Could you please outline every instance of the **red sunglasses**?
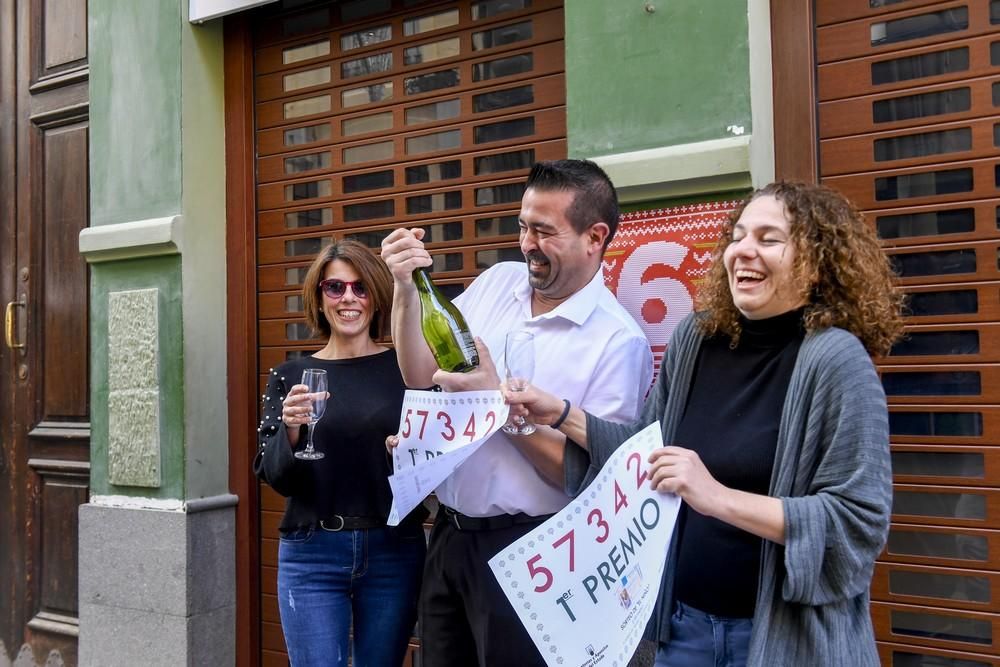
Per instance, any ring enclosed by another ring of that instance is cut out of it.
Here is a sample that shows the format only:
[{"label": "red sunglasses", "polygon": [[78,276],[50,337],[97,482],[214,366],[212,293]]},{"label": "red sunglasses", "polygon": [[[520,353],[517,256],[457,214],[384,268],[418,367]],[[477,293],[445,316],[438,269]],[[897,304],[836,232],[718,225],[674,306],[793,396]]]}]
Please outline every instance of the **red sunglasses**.
[{"label": "red sunglasses", "polygon": [[319,287],[325,295],[331,298],[339,298],[343,297],[349,285],[355,297],[361,299],[367,298],[367,291],[363,281],[359,280],[353,281],[345,281],[338,279],[325,279],[319,283]]}]

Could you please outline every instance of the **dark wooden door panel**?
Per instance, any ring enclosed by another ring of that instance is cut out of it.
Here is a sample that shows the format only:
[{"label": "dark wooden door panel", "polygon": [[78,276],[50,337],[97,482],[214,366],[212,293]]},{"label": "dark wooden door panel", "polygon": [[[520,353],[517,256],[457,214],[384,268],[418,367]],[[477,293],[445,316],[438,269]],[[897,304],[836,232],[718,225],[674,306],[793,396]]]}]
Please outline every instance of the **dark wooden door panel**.
[{"label": "dark wooden door panel", "polygon": [[85,121],[72,120],[63,125],[53,124],[41,129],[43,149],[42,196],[44,202],[41,223],[42,248],[41,265],[43,272],[35,277],[39,283],[41,326],[36,328],[40,354],[37,359],[42,382],[43,407],[40,421],[89,423],[88,350],[88,270],[78,251],[79,232],[88,225],[88,172],[80,167],[87,164],[88,146],[88,127]]},{"label": "dark wooden door panel", "polygon": [[[0,385],[3,431],[5,494],[0,500],[0,537],[8,576],[0,577],[0,636],[8,650],[30,649],[36,662],[42,664],[53,650],[65,665],[75,665],[78,630],[77,561],[77,508],[89,498],[89,411],[88,270],[78,251],[78,234],[89,222],[87,12],[85,0],[18,0],[3,6],[0,34],[0,62],[18,62],[0,97],[8,96],[3,116],[14,119],[13,152],[0,154],[0,173],[16,175],[16,190],[11,192],[16,215],[0,216],[0,233],[13,253],[4,259],[14,281],[0,279],[3,302],[18,301],[16,339],[25,346],[17,351],[5,350],[4,375]],[[0,69],[0,81],[13,71]]]},{"label": "dark wooden door panel", "polygon": [[70,70],[78,70],[86,68],[87,46],[87,3],[81,0],[64,1],[56,2],[52,0],[22,0],[23,4],[30,2],[30,8],[32,19],[32,41],[36,46],[32,52],[33,70],[31,79],[33,84],[65,74]]},{"label": "dark wooden door panel", "polygon": [[77,563],[76,552],[78,540],[76,513],[80,504],[87,502],[89,482],[89,464],[85,461],[72,461],[49,459],[31,459],[29,464],[38,476],[40,485],[37,514],[40,520],[38,549],[42,557],[38,574],[38,597],[37,612],[29,624],[33,627],[50,626],[50,629],[72,632],[77,613]]}]

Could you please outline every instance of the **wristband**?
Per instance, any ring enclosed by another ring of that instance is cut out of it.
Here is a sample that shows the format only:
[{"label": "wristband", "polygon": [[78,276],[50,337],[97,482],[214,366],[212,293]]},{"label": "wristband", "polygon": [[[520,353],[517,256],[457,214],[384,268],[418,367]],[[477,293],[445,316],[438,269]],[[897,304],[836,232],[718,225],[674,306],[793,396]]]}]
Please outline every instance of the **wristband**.
[{"label": "wristband", "polygon": [[570,411],[571,405],[570,401],[566,399],[563,399],[564,404],[564,408],[560,416],[550,425],[552,429],[557,429],[561,426],[568,416]]}]

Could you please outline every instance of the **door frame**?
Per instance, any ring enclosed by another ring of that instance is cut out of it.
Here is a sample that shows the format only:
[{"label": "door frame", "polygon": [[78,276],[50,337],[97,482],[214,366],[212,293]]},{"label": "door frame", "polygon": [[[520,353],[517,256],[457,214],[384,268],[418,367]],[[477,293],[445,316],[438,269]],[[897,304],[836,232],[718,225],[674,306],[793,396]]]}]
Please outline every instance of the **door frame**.
[{"label": "door frame", "polygon": [[226,174],[227,334],[229,490],[238,497],[236,518],[236,665],[260,665],[260,619],[259,486],[251,468],[257,439],[251,425],[256,422],[257,362],[256,196],[254,163],[253,48],[251,27],[246,11],[224,18],[224,78]]},{"label": "door frame", "polygon": [[[0,306],[5,312],[7,303],[16,299],[17,217],[17,113],[19,109],[17,94],[18,43],[16,39],[17,13],[16,3],[0,3],[0,44],[5,51],[0,57],[0,267]],[[14,631],[21,613],[15,607],[24,597],[23,575],[18,568],[23,560],[24,532],[19,518],[24,512],[13,496],[15,484],[3,484],[4,491],[0,498],[0,553],[14,555],[13,577],[4,577],[3,589],[0,593],[0,628]],[[0,479],[10,480],[19,474],[12,446],[15,431],[14,418],[15,373],[18,355],[3,342],[0,352],[0,417],[0,475]],[[8,655],[0,656],[0,660],[13,659],[21,645],[14,636],[6,637],[0,634],[0,640],[15,640],[11,646],[4,645]]]},{"label": "door frame", "polygon": [[816,64],[814,23],[815,9],[813,0],[770,0],[773,111],[775,180],[799,180],[818,184],[819,179],[816,82]]}]

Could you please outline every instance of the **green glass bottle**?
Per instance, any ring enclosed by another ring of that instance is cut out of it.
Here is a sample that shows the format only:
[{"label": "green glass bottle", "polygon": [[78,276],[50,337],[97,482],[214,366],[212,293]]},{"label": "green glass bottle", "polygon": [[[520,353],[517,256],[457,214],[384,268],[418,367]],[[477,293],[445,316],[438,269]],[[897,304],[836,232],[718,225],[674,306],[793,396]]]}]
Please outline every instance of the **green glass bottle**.
[{"label": "green glass bottle", "polygon": [[417,289],[421,305],[421,327],[423,335],[439,367],[448,372],[466,372],[478,367],[479,359],[473,337],[461,312],[436,287],[425,269],[413,270],[413,279]]}]

